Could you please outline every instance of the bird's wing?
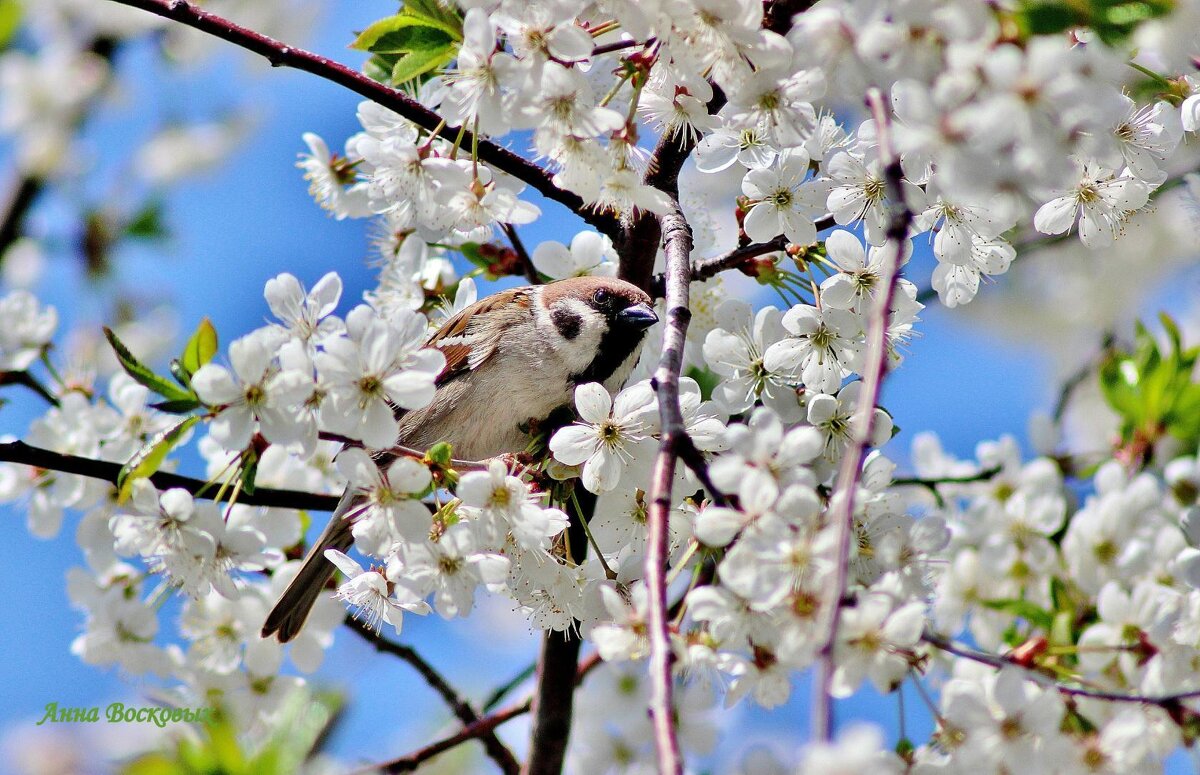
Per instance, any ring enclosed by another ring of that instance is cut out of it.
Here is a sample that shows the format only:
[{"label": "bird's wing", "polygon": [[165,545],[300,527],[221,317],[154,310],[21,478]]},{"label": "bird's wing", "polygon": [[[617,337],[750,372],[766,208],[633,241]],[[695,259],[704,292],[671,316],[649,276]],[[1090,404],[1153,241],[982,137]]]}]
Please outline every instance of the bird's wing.
[{"label": "bird's wing", "polygon": [[446,365],[434,382],[439,386],[478,368],[496,353],[504,331],[508,330],[511,324],[529,316],[532,299],[532,288],[521,287],[491,295],[465,308],[450,318],[427,342],[427,346],[439,349],[446,357]]}]

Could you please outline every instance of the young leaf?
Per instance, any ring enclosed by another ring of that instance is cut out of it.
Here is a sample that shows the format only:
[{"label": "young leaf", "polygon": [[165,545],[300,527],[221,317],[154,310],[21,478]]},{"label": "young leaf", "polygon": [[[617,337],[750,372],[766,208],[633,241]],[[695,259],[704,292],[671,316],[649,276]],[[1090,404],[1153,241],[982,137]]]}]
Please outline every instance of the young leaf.
[{"label": "young leaf", "polygon": [[393,85],[402,84],[416,79],[435,70],[451,61],[454,55],[455,48],[451,43],[442,47],[410,52],[401,57],[396,63],[391,74],[391,81]]},{"label": "young leaf", "polygon": [[183,367],[190,376],[212,360],[218,349],[218,335],[210,319],[205,317],[201,321],[187,342],[180,360]]},{"label": "young leaf", "polygon": [[140,478],[148,478],[158,471],[170,452],[199,420],[196,416],[187,418],[170,428],[161,432],[148,442],[123,466],[117,477],[118,499],[122,503],[129,497],[133,482]]},{"label": "young leaf", "polygon": [[122,368],[136,381],[158,394],[171,401],[179,401],[192,400],[194,396],[154,372],[139,361],[110,328],[106,327],[102,330],[114,351]]}]

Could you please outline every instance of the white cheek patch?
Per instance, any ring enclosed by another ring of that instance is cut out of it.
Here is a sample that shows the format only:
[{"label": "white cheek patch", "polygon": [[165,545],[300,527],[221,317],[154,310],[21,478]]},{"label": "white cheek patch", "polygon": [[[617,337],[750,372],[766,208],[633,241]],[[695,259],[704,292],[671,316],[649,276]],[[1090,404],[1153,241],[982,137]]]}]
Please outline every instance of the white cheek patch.
[{"label": "white cheek patch", "polygon": [[551,325],[558,349],[569,372],[576,373],[584,370],[591,364],[596,355],[602,338],[608,330],[608,323],[604,316],[579,299],[567,298],[556,302],[555,306],[569,312],[579,320],[578,333],[569,340],[562,336],[555,326]]}]

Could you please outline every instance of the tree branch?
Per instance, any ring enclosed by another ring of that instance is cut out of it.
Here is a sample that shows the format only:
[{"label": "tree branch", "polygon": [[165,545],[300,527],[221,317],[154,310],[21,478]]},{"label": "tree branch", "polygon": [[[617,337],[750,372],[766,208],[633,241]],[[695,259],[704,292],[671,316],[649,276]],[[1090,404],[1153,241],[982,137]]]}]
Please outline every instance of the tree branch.
[{"label": "tree branch", "polygon": [[880,91],[873,87],[867,92],[867,102],[876,124],[880,157],[885,166],[885,182],[889,211],[886,233],[886,254],[882,262],[880,289],[874,299],[867,322],[867,352],[862,375],[862,390],[849,428],[850,442],[842,459],[834,491],[831,496],[828,517],[837,532],[835,582],[829,586],[821,607],[824,637],[820,654],[818,679],[815,683],[812,740],[831,740],[833,718],[832,681],[835,667],[834,655],[841,609],[849,577],[849,559],[855,498],[874,419],[874,414],[888,366],[887,329],[908,233],[913,216],[906,203],[902,186],[903,170],[890,142],[890,116]]},{"label": "tree branch", "polygon": [[369,766],[355,772],[363,774],[380,772],[391,773],[413,772],[426,761],[465,742],[490,734],[494,736],[494,729],[499,725],[530,711],[531,700],[527,699],[522,702],[488,715],[465,727],[457,733],[420,749],[403,757],[379,764]]},{"label": "tree branch", "polygon": [[[398,657],[412,666],[421,676],[442,698],[467,729],[481,719],[476,712],[458,693],[441,674],[414,649],[406,645],[385,638],[359,619],[348,615],[345,620],[345,624],[378,651]],[[480,734],[479,738],[488,754],[506,775],[517,775],[520,770],[520,764],[510,750],[499,740],[494,731],[489,729]]]},{"label": "tree branch", "polygon": [[[115,485],[123,466],[119,463],[63,454],[15,441],[0,444],[0,462],[14,463],[102,480]],[[241,491],[236,502],[246,505],[297,509],[315,511],[334,511],[340,498],[336,496],[262,487],[257,487],[253,494]],[[158,472],[148,478],[158,489],[182,488],[198,498],[213,499],[218,491],[209,482],[166,472]]]},{"label": "tree branch", "polygon": [[692,442],[686,432],[679,396],[679,386],[687,330],[691,317],[689,302],[692,238],[688,224],[677,204],[675,210],[663,217],[661,226],[667,263],[665,295],[667,307],[662,356],[651,383],[657,392],[661,427],[660,448],[655,461],[650,488],[650,506],[647,519],[648,532],[644,574],[648,600],[647,623],[650,652],[651,699],[650,712],[656,746],[658,771],[662,775],[682,773],[682,762],[674,720],[672,694],[672,667],[674,659],[667,615],[666,572],[669,556],[668,520],[672,504],[672,488],[678,455]]},{"label": "tree branch", "polygon": [[531,284],[541,284],[542,280],[528,252],[515,227],[511,224],[502,224],[502,229],[508,238],[513,249],[521,263],[525,277]]},{"label": "tree branch", "polygon": [[[403,757],[379,764],[366,767],[356,772],[363,774],[381,772],[393,773],[414,771],[422,763],[445,751],[490,732],[503,723],[531,711],[533,699],[529,698],[505,709],[492,713],[465,727],[459,732]],[[573,689],[581,683],[587,675],[601,663],[599,656],[594,654],[580,665],[573,678],[569,677],[567,683]]]},{"label": "tree branch", "polygon": [[2,259],[8,248],[19,239],[23,232],[24,219],[45,184],[40,178],[18,176],[14,180],[2,211],[0,211],[0,259]]},{"label": "tree branch", "polygon": [[[565,632],[546,631],[537,669],[537,683],[533,700],[529,758],[524,771],[525,775],[558,775],[562,771],[572,723],[575,690],[581,670],[577,666],[583,641],[578,632],[578,622],[574,622]],[[588,544],[582,520],[592,516],[596,503],[596,495],[578,487],[579,519],[571,519],[566,532],[566,545],[570,550],[569,559],[577,565],[586,559]]]},{"label": "tree branch", "polygon": [[25,387],[36,394],[51,406],[59,406],[60,400],[27,371],[7,371],[0,373],[0,387],[8,385],[17,385]]},{"label": "tree branch", "polygon": [[[460,137],[460,129],[446,126],[439,115],[405,94],[331,59],[283,43],[201,9],[185,0],[111,0],[118,3],[138,8],[215,36],[266,58],[274,66],[295,68],[338,84],[397,113],[409,121],[450,141]],[[464,148],[476,147],[481,160],[529,185],[545,197],[565,206],[602,232],[614,237],[619,233],[619,224],[610,214],[592,211],[577,194],[557,188],[546,170],[511,151],[489,140],[479,139],[476,143],[471,132],[463,129],[461,144]]]},{"label": "tree branch", "polygon": [[1018,667],[1026,672],[1028,679],[1044,687],[1052,688],[1065,695],[1117,702],[1170,706],[1185,700],[1200,698],[1200,690],[1193,690],[1163,695],[1142,695],[1076,686],[1065,685],[1017,661],[1009,656],[984,652],[953,642],[950,638],[927,630],[922,635],[922,641],[947,653],[999,669],[1008,666]]}]

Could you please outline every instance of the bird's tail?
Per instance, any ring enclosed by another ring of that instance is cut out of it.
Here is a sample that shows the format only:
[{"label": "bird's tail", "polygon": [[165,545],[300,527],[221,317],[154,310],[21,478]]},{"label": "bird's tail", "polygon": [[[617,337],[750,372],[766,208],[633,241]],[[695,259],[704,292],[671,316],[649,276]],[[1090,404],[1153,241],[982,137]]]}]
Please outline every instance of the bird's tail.
[{"label": "bird's tail", "polygon": [[281,643],[290,641],[299,633],[319,595],[337,568],[323,555],[326,549],[345,551],[353,544],[351,510],[361,502],[361,497],[349,487],[343,495],[326,528],[310,548],[298,573],[290,583],[266,619],[261,634],[264,639],[275,635]]}]

